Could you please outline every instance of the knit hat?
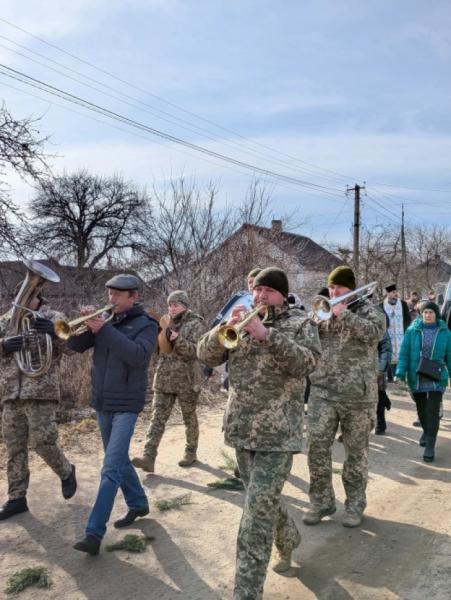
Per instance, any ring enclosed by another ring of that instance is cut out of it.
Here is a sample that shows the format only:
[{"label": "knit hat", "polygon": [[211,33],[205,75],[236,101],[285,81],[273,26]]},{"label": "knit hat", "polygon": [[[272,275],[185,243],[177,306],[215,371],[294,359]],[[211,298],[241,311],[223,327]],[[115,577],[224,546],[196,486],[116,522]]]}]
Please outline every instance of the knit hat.
[{"label": "knit hat", "polygon": [[189,306],[189,302],[187,292],[182,290],[176,290],[169,294],[167,298],[167,304],[169,305],[170,302],[177,302],[183,304],[187,307]]},{"label": "knit hat", "polygon": [[328,285],[334,284],[346,287],[352,290],[356,289],[356,282],[354,273],[350,267],[343,265],[337,267],[329,274],[328,279]]},{"label": "knit hat", "polygon": [[254,289],[258,286],[268,286],[280,292],[285,297],[287,297],[289,290],[288,278],[286,274],[282,269],[275,267],[270,267],[260,271],[260,273],[255,277],[253,285]]},{"label": "knit hat", "polygon": [[254,278],[260,273],[262,269],[258,268],[254,268],[248,273],[247,278],[248,279],[252,277],[253,278]]},{"label": "knit hat", "polygon": [[441,318],[440,311],[438,306],[435,302],[429,301],[427,301],[422,304],[421,309],[420,309],[422,314],[427,308],[427,310],[431,310],[435,313],[436,317],[437,320]]}]

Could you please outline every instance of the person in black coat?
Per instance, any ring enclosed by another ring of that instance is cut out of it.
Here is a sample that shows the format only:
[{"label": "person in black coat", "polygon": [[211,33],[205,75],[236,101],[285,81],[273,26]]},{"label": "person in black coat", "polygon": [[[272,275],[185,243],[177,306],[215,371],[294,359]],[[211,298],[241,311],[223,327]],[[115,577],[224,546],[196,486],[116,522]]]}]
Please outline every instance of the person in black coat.
[{"label": "person in black coat", "polygon": [[[68,342],[69,348],[77,352],[84,352],[90,348],[94,349],[91,374],[92,396],[91,404],[95,408],[105,453],[97,497],[87,523],[85,537],[74,545],[75,549],[93,555],[98,554],[118,489],[122,490],[128,509],[127,513],[113,524],[116,528],[123,527],[148,514],[149,508],[147,497],[129,457],[129,447],[138,415],[144,407],[148,377],[147,372],[151,355],[156,345],[158,329],[156,321],[145,312],[142,304],[138,303],[138,278],[132,275],[117,275],[106,283],[109,301],[112,305],[112,318],[108,321],[102,314],[86,321],[88,331],[78,336],[71,337]],[[91,314],[94,307],[85,307],[81,314]]]}]

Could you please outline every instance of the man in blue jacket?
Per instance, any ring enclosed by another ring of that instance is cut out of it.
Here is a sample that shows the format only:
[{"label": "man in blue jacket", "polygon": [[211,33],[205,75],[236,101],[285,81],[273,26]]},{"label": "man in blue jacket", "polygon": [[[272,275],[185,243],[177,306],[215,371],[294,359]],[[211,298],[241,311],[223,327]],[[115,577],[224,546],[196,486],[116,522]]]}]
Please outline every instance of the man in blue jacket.
[{"label": "man in blue jacket", "polygon": [[[80,353],[94,347],[91,376],[92,392],[92,405],[96,410],[98,423],[102,438],[105,454],[97,497],[87,523],[85,538],[75,544],[74,549],[93,555],[98,554],[118,489],[121,488],[129,511],[113,524],[118,528],[131,524],[136,518],[148,515],[149,509],[147,497],[129,457],[129,447],[138,415],[144,406],[147,384],[147,372],[151,355],[156,345],[158,328],[156,321],[149,316],[138,301],[139,279],[133,275],[116,275],[106,283],[109,301],[112,305],[112,319],[108,321],[101,315],[87,321],[88,332],[69,338],[68,347]],[[82,315],[94,312],[90,305],[82,310]]]}]

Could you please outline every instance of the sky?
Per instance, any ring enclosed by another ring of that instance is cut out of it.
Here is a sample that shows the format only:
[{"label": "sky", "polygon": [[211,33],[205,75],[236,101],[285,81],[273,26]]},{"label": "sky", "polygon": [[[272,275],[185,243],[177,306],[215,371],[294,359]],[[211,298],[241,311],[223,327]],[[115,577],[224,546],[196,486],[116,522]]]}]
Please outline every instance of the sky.
[{"label": "sky", "polygon": [[[119,174],[141,187],[163,186],[181,175],[195,179],[200,188],[213,181],[218,185],[220,206],[241,204],[251,181],[257,177],[271,194],[271,211],[275,219],[296,211],[298,231],[324,244],[352,244],[353,193],[345,194],[347,186],[362,185],[362,225],[370,229],[382,225],[399,226],[403,204],[407,226],[451,225],[451,5],[448,0],[382,0],[367,2],[352,0],[287,0],[277,3],[266,0],[25,0],[1,0],[0,19],[0,86],[2,99],[14,116],[40,118],[39,131],[51,137],[46,150],[56,155],[51,164],[55,175],[84,168],[101,175]],[[33,187],[8,174],[14,200],[24,206],[33,198]],[[164,137],[169,135],[214,154],[207,154]],[[60,91],[77,97],[77,105],[60,97]],[[55,87],[57,96],[34,86]]]}]

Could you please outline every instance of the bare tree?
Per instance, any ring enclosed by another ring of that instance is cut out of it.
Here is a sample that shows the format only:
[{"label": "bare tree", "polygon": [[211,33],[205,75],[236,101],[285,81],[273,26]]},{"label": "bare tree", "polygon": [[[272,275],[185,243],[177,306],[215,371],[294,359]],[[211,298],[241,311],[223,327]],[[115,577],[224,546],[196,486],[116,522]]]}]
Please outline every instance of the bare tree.
[{"label": "bare tree", "polygon": [[62,259],[73,265],[92,268],[98,265],[110,255],[134,247],[136,223],[141,211],[146,205],[145,194],[138,191],[133,184],[126,182],[119,176],[103,177],[90,174],[84,170],[72,174],[68,174],[41,182],[35,199],[31,203],[30,210],[33,220],[28,244],[55,258]]},{"label": "bare tree", "polygon": [[17,252],[21,252],[17,242],[20,223],[25,225],[25,217],[10,197],[10,189],[4,180],[8,167],[23,177],[30,176],[35,180],[39,180],[48,175],[47,156],[44,152],[44,144],[48,138],[42,136],[36,126],[39,120],[25,119],[15,119],[4,104],[0,107],[0,250],[12,249]]},{"label": "bare tree", "polygon": [[140,243],[135,245],[136,267],[150,283],[155,301],[162,308],[168,291],[178,288],[187,289],[195,308],[205,316],[212,317],[230,294],[245,286],[245,275],[252,267],[274,263],[273,254],[268,251],[274,246],[274,237],[283,233],[274,231],[266,237],[258,234],[258,227],[266,224],[271,216],[269,209],[269,191],[256,180],[251,183],[242,205],[234,208],[220,206],[218,187],[212,182],[204,188],[199,188],[194,180],[180,179],[171,181],[167,189],[163,191],[154,190],[152,202],[154,219],[150,221],[142,212],[142,225],[139,233]]}]

